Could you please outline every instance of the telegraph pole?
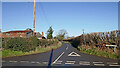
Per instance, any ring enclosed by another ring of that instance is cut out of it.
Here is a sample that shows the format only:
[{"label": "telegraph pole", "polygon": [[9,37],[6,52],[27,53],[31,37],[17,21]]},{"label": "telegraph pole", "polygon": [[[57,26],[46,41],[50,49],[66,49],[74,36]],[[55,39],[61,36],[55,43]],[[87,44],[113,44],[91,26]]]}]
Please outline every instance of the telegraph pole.
[{"label": "telegraph pole", "polygon": [[33,36],[35,36],[35,0],[34,1],[34,14],[33,25]]}]

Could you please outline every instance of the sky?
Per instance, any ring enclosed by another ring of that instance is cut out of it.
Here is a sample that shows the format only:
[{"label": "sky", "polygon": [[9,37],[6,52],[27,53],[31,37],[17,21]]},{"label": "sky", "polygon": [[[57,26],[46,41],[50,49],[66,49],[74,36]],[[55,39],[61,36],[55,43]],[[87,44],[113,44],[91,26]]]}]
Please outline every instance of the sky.
[{"label": "sky", "polygon": [[[45,34],[51,25],[54,31],[53,37],[54,36],[60,31],[58,30],[64,29],[67,31],[69,36],[78,36],[82,34],[82,29],[86,30],[85,31],[85,33],[98,32],[102,32],[116,30],[118,29],[118,3],[116,2],[36,2],[36,8],[35,31],[40,33],[44,32],[44,36],[46,36],[47,35]],[[28,28],[33,28],[33,2],[3,2],[2,5],[2,32],[14,30],[24,30]]]}]

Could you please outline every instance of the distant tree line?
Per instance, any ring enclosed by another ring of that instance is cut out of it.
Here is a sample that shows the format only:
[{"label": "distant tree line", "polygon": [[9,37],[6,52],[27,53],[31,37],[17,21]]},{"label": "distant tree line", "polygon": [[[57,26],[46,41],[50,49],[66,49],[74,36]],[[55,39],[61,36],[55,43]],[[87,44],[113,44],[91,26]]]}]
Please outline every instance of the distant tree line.
[{"label": "distant tree line", "polygon": [[47,39],[59,39],[57,40],[62,41],[65,37],[66,39],[67,31],[64,29],[59,30],[59,31],[55,37],[53,37],[53,33],[54,31],[52,27],[53,26],[50,26],[46,34],[47,34]]}]

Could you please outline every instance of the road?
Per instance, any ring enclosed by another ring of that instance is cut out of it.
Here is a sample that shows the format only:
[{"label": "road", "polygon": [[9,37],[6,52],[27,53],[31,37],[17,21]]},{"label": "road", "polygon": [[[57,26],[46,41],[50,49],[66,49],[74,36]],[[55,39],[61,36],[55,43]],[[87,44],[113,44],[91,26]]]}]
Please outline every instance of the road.
[{"label": "road", "polygon": [[37,54],[22,56],[7,58],[2,59],[2,63],[3,67],[6,66],[117,66],[119,67],[120,65],[119,65],[117,60],[110,59],[102,57],[95,56],[82,53],[77,50],[75,49],[77,48],[72,47],[72,45],[67,43],[63,43],[63,45],[59,48],[55,50],[50,50],[52,51]]}]

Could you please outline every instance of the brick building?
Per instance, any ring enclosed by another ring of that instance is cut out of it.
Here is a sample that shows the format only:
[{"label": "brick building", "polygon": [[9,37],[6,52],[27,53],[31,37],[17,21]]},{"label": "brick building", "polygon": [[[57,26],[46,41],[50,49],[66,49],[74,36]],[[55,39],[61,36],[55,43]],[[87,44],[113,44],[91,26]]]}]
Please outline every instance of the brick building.
[{"label": "brick building", "polygon": [[39,32],[35,32],[35,36],[39,39],[45,39],[44,35],[43,37],[43,33],[42,31],[42,36]]},{"label": "brick building", "polygon": [[[26,38],[34,36],[33,35],[33,30],[28,28],[29,29],[24,30],[10,31],[0,33],[0,37],[6,38],[9,37],[11,38],[20,37]],[[45,36],[44,38],[43,33],[42,31],[42,36],[39,32],[35,32],[35,37],[37,37],[39,39],[45,39]]]},{"label": "brick building", "polygon": [[33,32],[32,29],[25,29],[27,30],[23,30],[11,31],[3,32],[2,35],[3,38],[8,37],[14,38],[15,37],[24,37],[22,38],[32,37]]}]

